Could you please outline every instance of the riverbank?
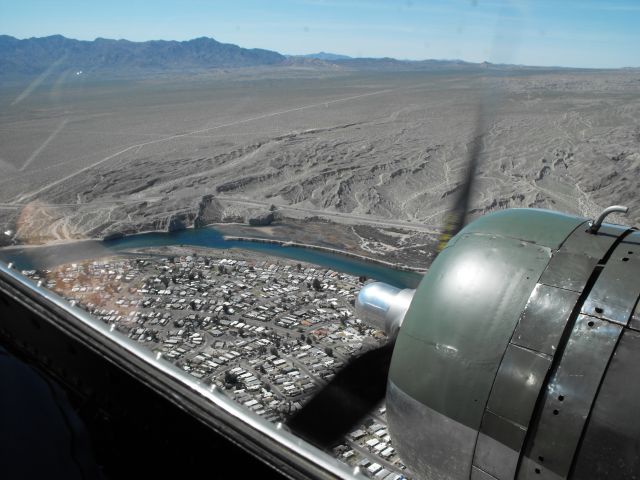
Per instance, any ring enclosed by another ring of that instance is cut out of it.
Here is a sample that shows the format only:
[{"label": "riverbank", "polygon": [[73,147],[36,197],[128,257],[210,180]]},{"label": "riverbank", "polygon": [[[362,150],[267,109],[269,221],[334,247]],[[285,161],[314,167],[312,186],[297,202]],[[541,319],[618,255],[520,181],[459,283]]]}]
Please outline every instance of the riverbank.
[{"label": "riverbank", "polygon": [[279,245],[283,247],[291,247],[311,249],[322,252],[344,256],[354,258],[367,263],[372,263],[402,271],[424,274],[427,269],[412,267],[385,261],[343,250],[327,247],[310,244],[257,237],[236,236],[230,235],[224,235],[223,238],[227,241],[250,242]]},{"label": "riverbank", "polygon": [[297,246],[278,241],[250,241],[227,238],[213,227],[204,227],[187,229],[171,232],[155,232],[131,235],[104,241],[92,240],[82,240],[42,246],[28,246],[0,249],[0,258],[8,263],[12,262],[19,270],[49,269],[59,265],[89,259],[94,259],[113,255],[115,253],[141,248],[188,246],[221,249],[238,249],[254,251],[266,255],[273,255],[321,266],[358,276],[375,279],[403,288],[415,288],[422,278],[422,274],[417,271],[399,269],[395,264],[383,263],[370,258],[332,248],[317,248],[313,245],[301,244]]}]

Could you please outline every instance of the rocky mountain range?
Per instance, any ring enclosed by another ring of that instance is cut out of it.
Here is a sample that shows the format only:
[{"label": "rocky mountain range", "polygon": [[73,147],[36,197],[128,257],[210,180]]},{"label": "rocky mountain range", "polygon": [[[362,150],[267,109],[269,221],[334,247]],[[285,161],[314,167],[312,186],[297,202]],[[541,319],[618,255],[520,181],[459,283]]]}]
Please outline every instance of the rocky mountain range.
[{"label": "rocky mountain range", "polygon": [[474,63],[457,60],[439,60],[431,59],[415,61],[390,58],[353,58],[348,56],[325,52],[303,55],[283,55],[274,51],[254,48],[248,49],[233,44],[221,43],[212,38],[203,37],[185,41],[172,41],[158,40],[139,42],[98,38],[92,41],[70,39],[60,35],[37,38],[18,39],[7,35],[0,35],[0,78],[21,77],[68,71],[99,75],[101,79],[111,76],[142,76],[159,73],[188,73],[247,67],[272,67],[358,71],[476,71],[494,68],[502,70],[506,68],[529,69],[534,67],[495,65],[487,63]]},{"label": "rocky mountain range", "polygon": [[150,71],[246,67],[262,65],[272,65],[281,63],[286,57],[276,52],[262,49],[247,49],[231,44],[222,43],[210,38],[202,37],[187,41],[157,41],[137,42],[99,38],[92,41],[75,40],[59,35],[38,38],[18,39],[3,34],[0,38],[0,71],[6,74],[36,74],[53,67],[61,69],[72,68],[78,71]]}]

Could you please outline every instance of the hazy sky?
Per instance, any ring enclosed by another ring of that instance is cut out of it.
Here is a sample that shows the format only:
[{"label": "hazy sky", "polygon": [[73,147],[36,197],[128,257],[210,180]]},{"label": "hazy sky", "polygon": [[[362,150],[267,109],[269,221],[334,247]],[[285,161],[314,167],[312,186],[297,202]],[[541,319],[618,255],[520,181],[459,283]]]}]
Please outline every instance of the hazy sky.
[{"label": "hazy sky", "polygon": [[73,38],[89,40],[99,37],[128,39],[136,41],[154,39],[183,40],[206,36],[245,47],[268,48],[288,55],[325,51],[355,56],[390,57],[411,59],[442,58],[527,64],[596,67],[640,66],[640,0],[538,0],[520,1],[498,0],[371,1],[357,0],[241,0],[225,1],[203,0],[103,0],[0,0],[0,32],[20,38],[60,34]]}]

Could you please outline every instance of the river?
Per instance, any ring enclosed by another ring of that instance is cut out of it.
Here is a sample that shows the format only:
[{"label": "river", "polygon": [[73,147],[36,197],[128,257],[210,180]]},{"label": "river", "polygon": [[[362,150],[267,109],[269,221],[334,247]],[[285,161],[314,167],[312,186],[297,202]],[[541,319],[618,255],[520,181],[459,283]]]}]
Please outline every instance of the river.
[{"label": "river", "polygon": [[193,246],[217,249],[244,249],[318,265],[338,271],[358,276],[363,276],[385,282],[401,288],[415,288],[423,276],[419,273],[397,270],[377,263],[364,261],[344,255],[305,248],[267,243],[250,242],[238,240],[227,240],[214,227],[191,228],[174,232],[158,232],[135,234],[105,241],[89,240],[33,247],[11,247],[0,250],[0,259],[6,262],[11,262],[20,270],[51,268],[66,263],[121,253],[131,249],[168,246]]}]

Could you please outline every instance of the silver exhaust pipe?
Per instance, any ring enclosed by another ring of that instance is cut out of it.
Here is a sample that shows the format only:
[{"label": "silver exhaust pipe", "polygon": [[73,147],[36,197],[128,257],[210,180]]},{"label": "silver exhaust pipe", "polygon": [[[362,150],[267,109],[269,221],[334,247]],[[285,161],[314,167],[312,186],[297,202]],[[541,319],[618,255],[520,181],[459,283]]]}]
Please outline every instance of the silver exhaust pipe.
[{"label": "silver exhaust pipe", "polygon": [[395,336],[401,325],[405,315],[411,303],[415,290],[413,289],[400,289],[382,282],[372,282],[362,287],[355,301],[356,313],[360,319],[374,327],[383,331],[389,336]]}]

